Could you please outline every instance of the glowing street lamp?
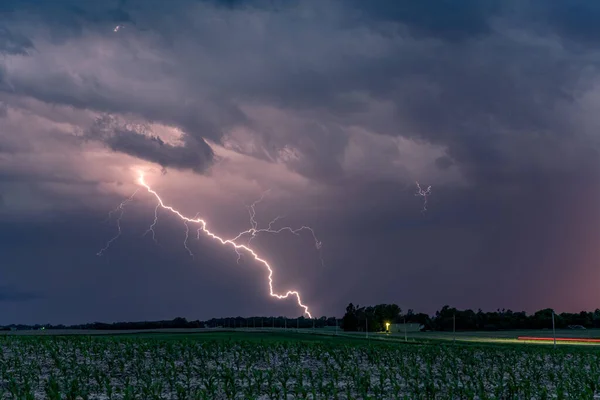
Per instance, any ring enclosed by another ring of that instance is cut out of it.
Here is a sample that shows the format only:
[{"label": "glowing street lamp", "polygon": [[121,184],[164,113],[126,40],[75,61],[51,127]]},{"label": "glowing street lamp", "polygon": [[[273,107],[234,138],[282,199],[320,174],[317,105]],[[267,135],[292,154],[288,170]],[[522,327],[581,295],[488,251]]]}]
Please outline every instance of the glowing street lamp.
[{"label": "glowing street lamp", "polygon": [[390,323],[388,322],[385,323],[386,327],[386,332],[390,333],[389,332]]}]

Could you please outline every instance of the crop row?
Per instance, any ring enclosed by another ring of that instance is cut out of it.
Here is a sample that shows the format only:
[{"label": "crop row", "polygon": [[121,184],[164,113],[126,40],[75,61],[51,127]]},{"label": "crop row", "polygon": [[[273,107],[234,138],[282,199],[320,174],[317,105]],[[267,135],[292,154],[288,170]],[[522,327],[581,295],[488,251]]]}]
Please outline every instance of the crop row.
[{"label": "crop row", "polygon": [[0,399],[145,399],[370,399],[502,399],[593,398],[600,380],[600,354],[594,351],[554,351],[546,347],[480,347],[468,346],[364,344],[351,345],[334,343],[215,341],[69,337],[33,338],[4,337],[0,341]]}]

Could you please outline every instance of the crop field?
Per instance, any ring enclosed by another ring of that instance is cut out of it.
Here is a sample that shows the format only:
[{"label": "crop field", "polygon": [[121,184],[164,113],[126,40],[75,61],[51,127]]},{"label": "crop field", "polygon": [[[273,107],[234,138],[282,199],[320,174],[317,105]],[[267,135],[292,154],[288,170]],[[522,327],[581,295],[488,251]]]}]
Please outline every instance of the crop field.
[{"label": "crop field", "polygon": [[353,338],[285,333],[214,333],[198,334],[155,334],[119,336],[0,336],[0,399],[144,399],[409,399],[591,399],[598,395],[597,387],[600,383],[600,352],[596,347],[562,346],[510,345],[410,344]]}]

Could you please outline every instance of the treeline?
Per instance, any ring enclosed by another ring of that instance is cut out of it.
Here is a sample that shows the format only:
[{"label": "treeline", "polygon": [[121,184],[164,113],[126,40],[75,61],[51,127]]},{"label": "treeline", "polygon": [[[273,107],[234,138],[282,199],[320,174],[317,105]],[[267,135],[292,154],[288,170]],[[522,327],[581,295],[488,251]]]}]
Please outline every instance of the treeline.
[{"label": "treeline", "polygon": [[[437,312],[432,320],[431,329],[446,331],[452,330],[453,319],[456,319],[456,330],[496,330],[519,329],[547,329],[552,327],[552,320],[553,310],[549,308],[537,311],[529,315],[525,312],[516,312],[504,309],[491,312],[483,312],[481,309],[476,312],[472,310],[458,310],[445,305],[441,310]],[[556,313],[554,317],[554,321],[556,329],[564,329],[569,327],[580,326],[587,328],[600,328],[600,308],[592,312],[581,311],[580,313]]]},{"label": "treeline", "polygon": [[[188,321],[186,318],[178,317],[172,320],[152,321],[124,322],[106,323],[97,322],[86,324],[75,325],[67,326],[62,329],[101,330],[144,330],[149,329],[182,328],[200,328],[204,327],[203,322],[198,320],[192,321]],[[61,329],[50,325],[47,329]]]},{"label": "treeline", "polygon": [[[172,320],[104,323],[100,322],[75,325],[55,325],[47,324],[26,325],[22,324],[2,326],[0,330],[38,330],[43,329],[62,330],[66,329],[89,330],[147,330],[173,328],[296,328],[302,329],[334,327],[338,326],[345,331],[366,331],[379,332],[385,330],[385,323],[416,323],[423,326],[423,330],[442,331],[452,331],[454,323],[457,331],[485,331],[519,329],[551,329],[553,310],[548,308],[531,314],[502,309],[491,312],[461,310],[446,306],[431,316],[424,313],[417,313],[409,309],[405,314],[397,304],[385,304],[363,307],[349,303],[342,319],[331,317],[310,318],[264,317],[243,317],[215,318],[203,321],[199,320],[189,321],[185,318],[179,317]],[[600,308],[593,312],[567,313],[555,314],[555,328],[560,329],[576,326],[582,326],[586,328],[600,328]]]},{"label": "treeline", "polygon": [[104,323],[100,322],[86,323],[88,324],[68,325],[61,324],[55,325],[49,324],[39,325],[41,324],[31,325],[15,324],[3,326],[1,330],[39,330],[43,329],[54,330],[136,330],[174,328],[200,328],[204,327],[204,323],[198,320],[194,321],[188,321],[184,318],[179,317],[172,320],[152,321],[126,322]]},{"label": "treeline", "polygon": [[297,318],[290,318],[281,316],[279,317],[250,317],[214,318],[203,322],[207,328],[216,328],[220,327],[225,328],[286,328],[297,328],[301,329],[314,328],[335,327],[337,322],[338,326],[342,322],[334,317],[324,317],[310,319],[302,316]]},{"label": "treeline", "polygon": [[[400,307],[394,304],[382,304],[374,306],[362,307],[356,306],[350,303],[342,320],[342,328],[346,331],[383,331],[386,323],[417,323],[423,326],[423,330],[442,331],[452,331],[454,326],[456,330],[465,331],[481,331],[531,329],[546,329],[552,327],[552,318],[553,310],[549,308],[541,310],[529,315],[525,312],[516,312],[504,309],[491,312],[484,312],[480,309],[476,312],[470,309],[460,310],[447,306],[438,311],[432,316],[422,313],[415,313],[412,309],[402,315]],[[593,312],[567,313],[555,314],[554,318],[555,328],[562,329],[578,326],[589,328],[600,328],[600,308]]]},{"label": "treeline", "polygon": [[323,317],[316,319],[311,319],[303,317],[296,318],[278,317],[241,317],[220,318],[215,318],[204,321],[199,320],[189,321],[185,318],[179,317],[172,320],[106,323],[98,322],[74,325],[64,325],[40,324],[32,325],[14,324],[1,327],[0,329],[5,331],[12,330],[91,330],[149,330],[171,328],[187,329],[196,328],[294,328],[306,329],[309,328],[315,328],[334,327],[341,322],[334,317]]}]

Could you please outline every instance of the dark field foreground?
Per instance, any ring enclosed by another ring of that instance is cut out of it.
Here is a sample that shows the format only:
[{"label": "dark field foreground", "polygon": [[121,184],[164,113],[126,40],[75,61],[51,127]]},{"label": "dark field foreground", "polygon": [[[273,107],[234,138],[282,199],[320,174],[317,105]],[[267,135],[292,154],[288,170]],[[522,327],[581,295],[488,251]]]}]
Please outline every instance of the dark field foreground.
[{"label": "dark field foreground", "polygon": [[27,336],[13,335],[0,337],[0,399],[346,399],[528,399],[563,398],[592,399],[600,382],[600,353],[595,347],[560,346],[554,351],[551,346],[520,345],[504,346],[464,345],[441,342],[425,344],[406,344],[399,342],[368,341],[353,337],[306,335],[295,333],[251,333],[216,332],[200,334],[150,334],[119,336]]}]

